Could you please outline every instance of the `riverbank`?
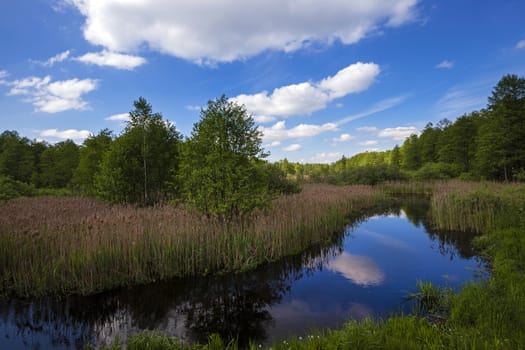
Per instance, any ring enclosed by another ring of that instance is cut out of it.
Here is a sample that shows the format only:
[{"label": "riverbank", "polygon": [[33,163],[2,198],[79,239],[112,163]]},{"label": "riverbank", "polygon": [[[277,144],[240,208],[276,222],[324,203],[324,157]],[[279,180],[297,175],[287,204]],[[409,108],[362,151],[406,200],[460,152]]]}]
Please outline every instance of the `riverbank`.
[{"label": "riverbank", "polygon": [[[457,294],[427,286],[421,289],[421,300],[431,300],[438,313],[428,312],[405,316],[396,316],[377,322],[369,320],[348,322],[341,329],[320,331],[304,338],[296,338],[271,345],[272,349],[441,349],[525,349],[525,224],[523,214],[525,210],[525,186],[508,184],[451,182],[427,185],[390,185],[382,189],[387,193],[413,192],[431,188],[431,215],[436,227],[466,230],[476,230],[482,233],[474,245],[491,260],[491,278],[468,284]],[[207,344],[189,346],[175,338],[149,333],[141,333],[131,337],[126,343],[128,349],[237,349],[236,341],[225,341],[216,336],[211,336]],[[433,299],[425,298],[425,293],[432,293],[441,297]],[[122,345],[117,341],[108,349],[119,349]],[[252,344],[251,348],[259,348],[259,344]]]},{"label": "riverbank", "polygon": [[302,193],[276,198],[269,209],[256,212],[252,220],[244,223],[222,224],[204,217],[183,207],[168,205],[150,208],[127,206],[110,206],[89,198],[77,197],[38,197],[14,199],[0,203],[0,270],[0,296],[29,298],[42,296],[89,295],[104,291],[178,277],[244,271],[252,269],[259,265],[301,252],[312,246],[330,242],[345,226],[362,218],[369,210],[392,203],[394,199],[378,188],[366,186],[339,187],[327,185],[306,185]]}]

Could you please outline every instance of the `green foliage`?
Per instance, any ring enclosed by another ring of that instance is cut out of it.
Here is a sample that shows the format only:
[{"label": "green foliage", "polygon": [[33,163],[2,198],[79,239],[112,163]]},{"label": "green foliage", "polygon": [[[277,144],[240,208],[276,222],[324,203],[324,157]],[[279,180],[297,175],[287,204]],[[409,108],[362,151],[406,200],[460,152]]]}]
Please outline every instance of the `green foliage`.
[{"label": "green foliage", "polygon": [[32,150],[32,145],[27,138],[21,138],[16,131],[5,131],[0,136],[0,174],[7,176],[17,181],[28,183],[31,181],[32,172],[34,172],[35,160]]},{"label": "green foliage", "polygon": [[268,189],[270,193],[275,195],[284,194],[290,194],[297,193],[301,192],[301,187],[298,181],[288,178],[286,174],[278,164],[266,163],[262,163],[263,168],[264,167],[267,174],[268,182]]},{"label": "green foliage", "polygon": [[95,195],[95,175],[100,169],[100,164],[104,154],[109,148],[112,142],[112,132],[108,129],[104,129],[97,135],[92,135],[85,140],[79,151],[79,163],[73,174],[72,184],[75,189],[81,193],[89,195]]},{"label": "green foliage", "polygon": [[11,179],[11,178],[4,175],[0,175],[0,200],[6,200],[23,196],[30,196],[35,194],[35,190],[34,186],[15,180]]},{"label": "green foliage", "polygon": [[387,181],[402,180],[406,178],[400,171],[398,167],[382,164],[384,165],[373,165],[354,167],[347,168],[346,171],[340,174],[336,178],[338,183],[343,184],[351,184],[374,185]]},{"label": "green foliage", "polygon": [[458,165],[447,163],[440,163],[428,162],[416,171],[412,173],[412,178],[419,181],[426,180],[442,180],[455,178],[459,176],[460,172],[460,166]]},{"label": "green foliage", "polygon": [[112,142],[107,151],[103,154],[99,169],[94,178],[96,193],[100,199],[114,203],[130,203],[151,204],[167,199],[174,195],[174,188],[171,184],[173,173],[177,172],[179,160],[180,135],[173,124],[163,121],[161,114],[152,112],[152,106],[142,97],[134,102],[135,109],[129,113],[131,119],[123,133]]},{"label": "green foliage", "polygon": [[183,150],[183,160],[179,176],[184,188],[184,196],[187,202],[209,216],[214,216],[222,220],[230,220],[243,217],[256,209],[267,205],[269,198],[267,173],[261,165],[261,159],[267,156],[261,146],[261,134],[255,125],[253,118],[248,114],[244,108],[230,101],[223,95],[221,98],[208,102],[207,108],[201,111],[201,120],[194,125],[191,137],[186,141]]},{"label": "green foliage", "polygon": [[38,175],[38,187],[59,188],[63,188],[69,185],[79,161],[79,148],[72,140],[65,140],[67,141],[60,142],[52,146],[47,147],[42,153],[40,157],[40,172]]}]

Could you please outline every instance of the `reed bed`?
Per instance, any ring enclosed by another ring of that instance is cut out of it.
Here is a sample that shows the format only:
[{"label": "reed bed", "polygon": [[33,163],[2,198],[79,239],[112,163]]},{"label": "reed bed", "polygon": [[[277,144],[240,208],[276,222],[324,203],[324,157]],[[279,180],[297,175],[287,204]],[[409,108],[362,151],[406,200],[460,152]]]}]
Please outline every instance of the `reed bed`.
[{"label": "reed bed", "polygon": [[311,246],[330,242],[335,233],[340,233],[351,218],[358,218],[367,210],[389,201],[388,197],[372,187],[364,186],[340,187],[325,185],[306,185],[302,193],[276,198],[269,209],[256,212],[249,222],[225,225],[204,217],[186,208],[167,205],[150,208],[140,208],[132,206],[110,206],[89,198],[77,197],[48,197],[21,198],[0,203],[0,295],[25,297],[49,295],[92,294],[101,291],[177,277],[201,274],[243,271],[263,263],[301,252]]},{"label": "reed bed", "polygon": [[459,181],[452,181],[442,183],[434,187],[431,199],[431,207],[430,216],[432,221],[438,229],[461,231],[473,231],[479,233],[486,233],[497,228],[524,226],[525,200],[525,186],[518,184],[506,184],[490,182],[478,183]]}]

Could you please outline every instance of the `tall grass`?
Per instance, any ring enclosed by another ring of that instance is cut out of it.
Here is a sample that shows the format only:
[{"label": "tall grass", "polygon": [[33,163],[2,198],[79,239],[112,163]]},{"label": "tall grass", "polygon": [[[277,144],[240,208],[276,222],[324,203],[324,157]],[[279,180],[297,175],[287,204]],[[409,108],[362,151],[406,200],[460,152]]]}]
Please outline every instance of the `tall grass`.
[{"label": "tall grass", "polygon": [[300,252],[313,245],[331,241],[334,233],[340,233],[351,217],[358,218],[368,209],[390,200],[379,191],[368,186],[338,187],[327,185],[307,185],[302,193],[278,198],[268,210],[256,212],[251,222],[226,225],[219,224],[183,207],[165,206],[150,208],[139,208],[131,206],[109,206],[92,199],[77,197],[41,197],[13,199],[0,204],[0,294],[26,297],[47,295],[88,294],[119,287],[146,283],[176,277],[212,273],[243,271],[263,263]]},{"label": "tall grass", "polygon": [[[476,183],[452,181],[428,184],[423,186],[398,184],[382,191],[394,190],[398,193],[421,193],[422,189],[431,188],[431,208],[433,224],[441,228],[459,230],[475,230],[482,233],[477,243],[478,249],[483,249],[491,261],[491,278],[468,283],[455,295],[424,282],[419,282],[415,295],[422,303],[414,315],[394,316],[382,321],[349,321],[341,329],[320,331],[303,338],[296,338],[273,344],[271,349],[476,349],[525,349],[525,186],[514,184]],[[234,349],[236,345],[220,343],[216,338],[210,339],[208,344],[187,345],[179,343],[172,349],[215,349],[219,348]],[[160,342],[162,337],[142,333],[131,337],[131,343]],[[441,316],[438,322],[427,315],[436,313]]]}]

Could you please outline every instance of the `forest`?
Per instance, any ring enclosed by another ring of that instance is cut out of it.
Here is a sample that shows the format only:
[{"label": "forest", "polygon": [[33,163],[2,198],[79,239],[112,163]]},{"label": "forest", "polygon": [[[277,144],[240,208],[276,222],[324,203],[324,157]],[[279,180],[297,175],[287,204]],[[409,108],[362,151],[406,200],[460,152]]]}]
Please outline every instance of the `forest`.
[{"label": "forest", "polygon": [[525,181],[525,78],[507,74],[497,83],[488,99],[487,108],[458,117],[454,122],[444,119],[435,124],[429,123],[419,135],[414,134],[407,138],[402,145],[386,151],[361,153],[348,158],[344,156],[333,164],[310,164],[292,163],[285,159],[275,163],[266,162],[267,154],[261,146],[262,136],[252,118],[243,107],[230,102],[225,96],[209,102],[207,107],[201,111],[201,120],[195,124],[191,135],[185,138],[141,96],[135,103],[125,130],[119,136],[107,129],[89,137],[80,146],[69,140],[51,144],[21,137],[17,131],[4,131],[0,136],[0,199],[6,199],[24,195],[47,194],[76,194],[92,196],[111,203],[126,203],[149,204],[168,201],[185,201],[210,214],[226,217],[236,216],[265,205],[275,194],[298,192],[300,182],[322,182],[336,184],[375,184],[390,180],[424,180],[457,178],[467,180]]}]

